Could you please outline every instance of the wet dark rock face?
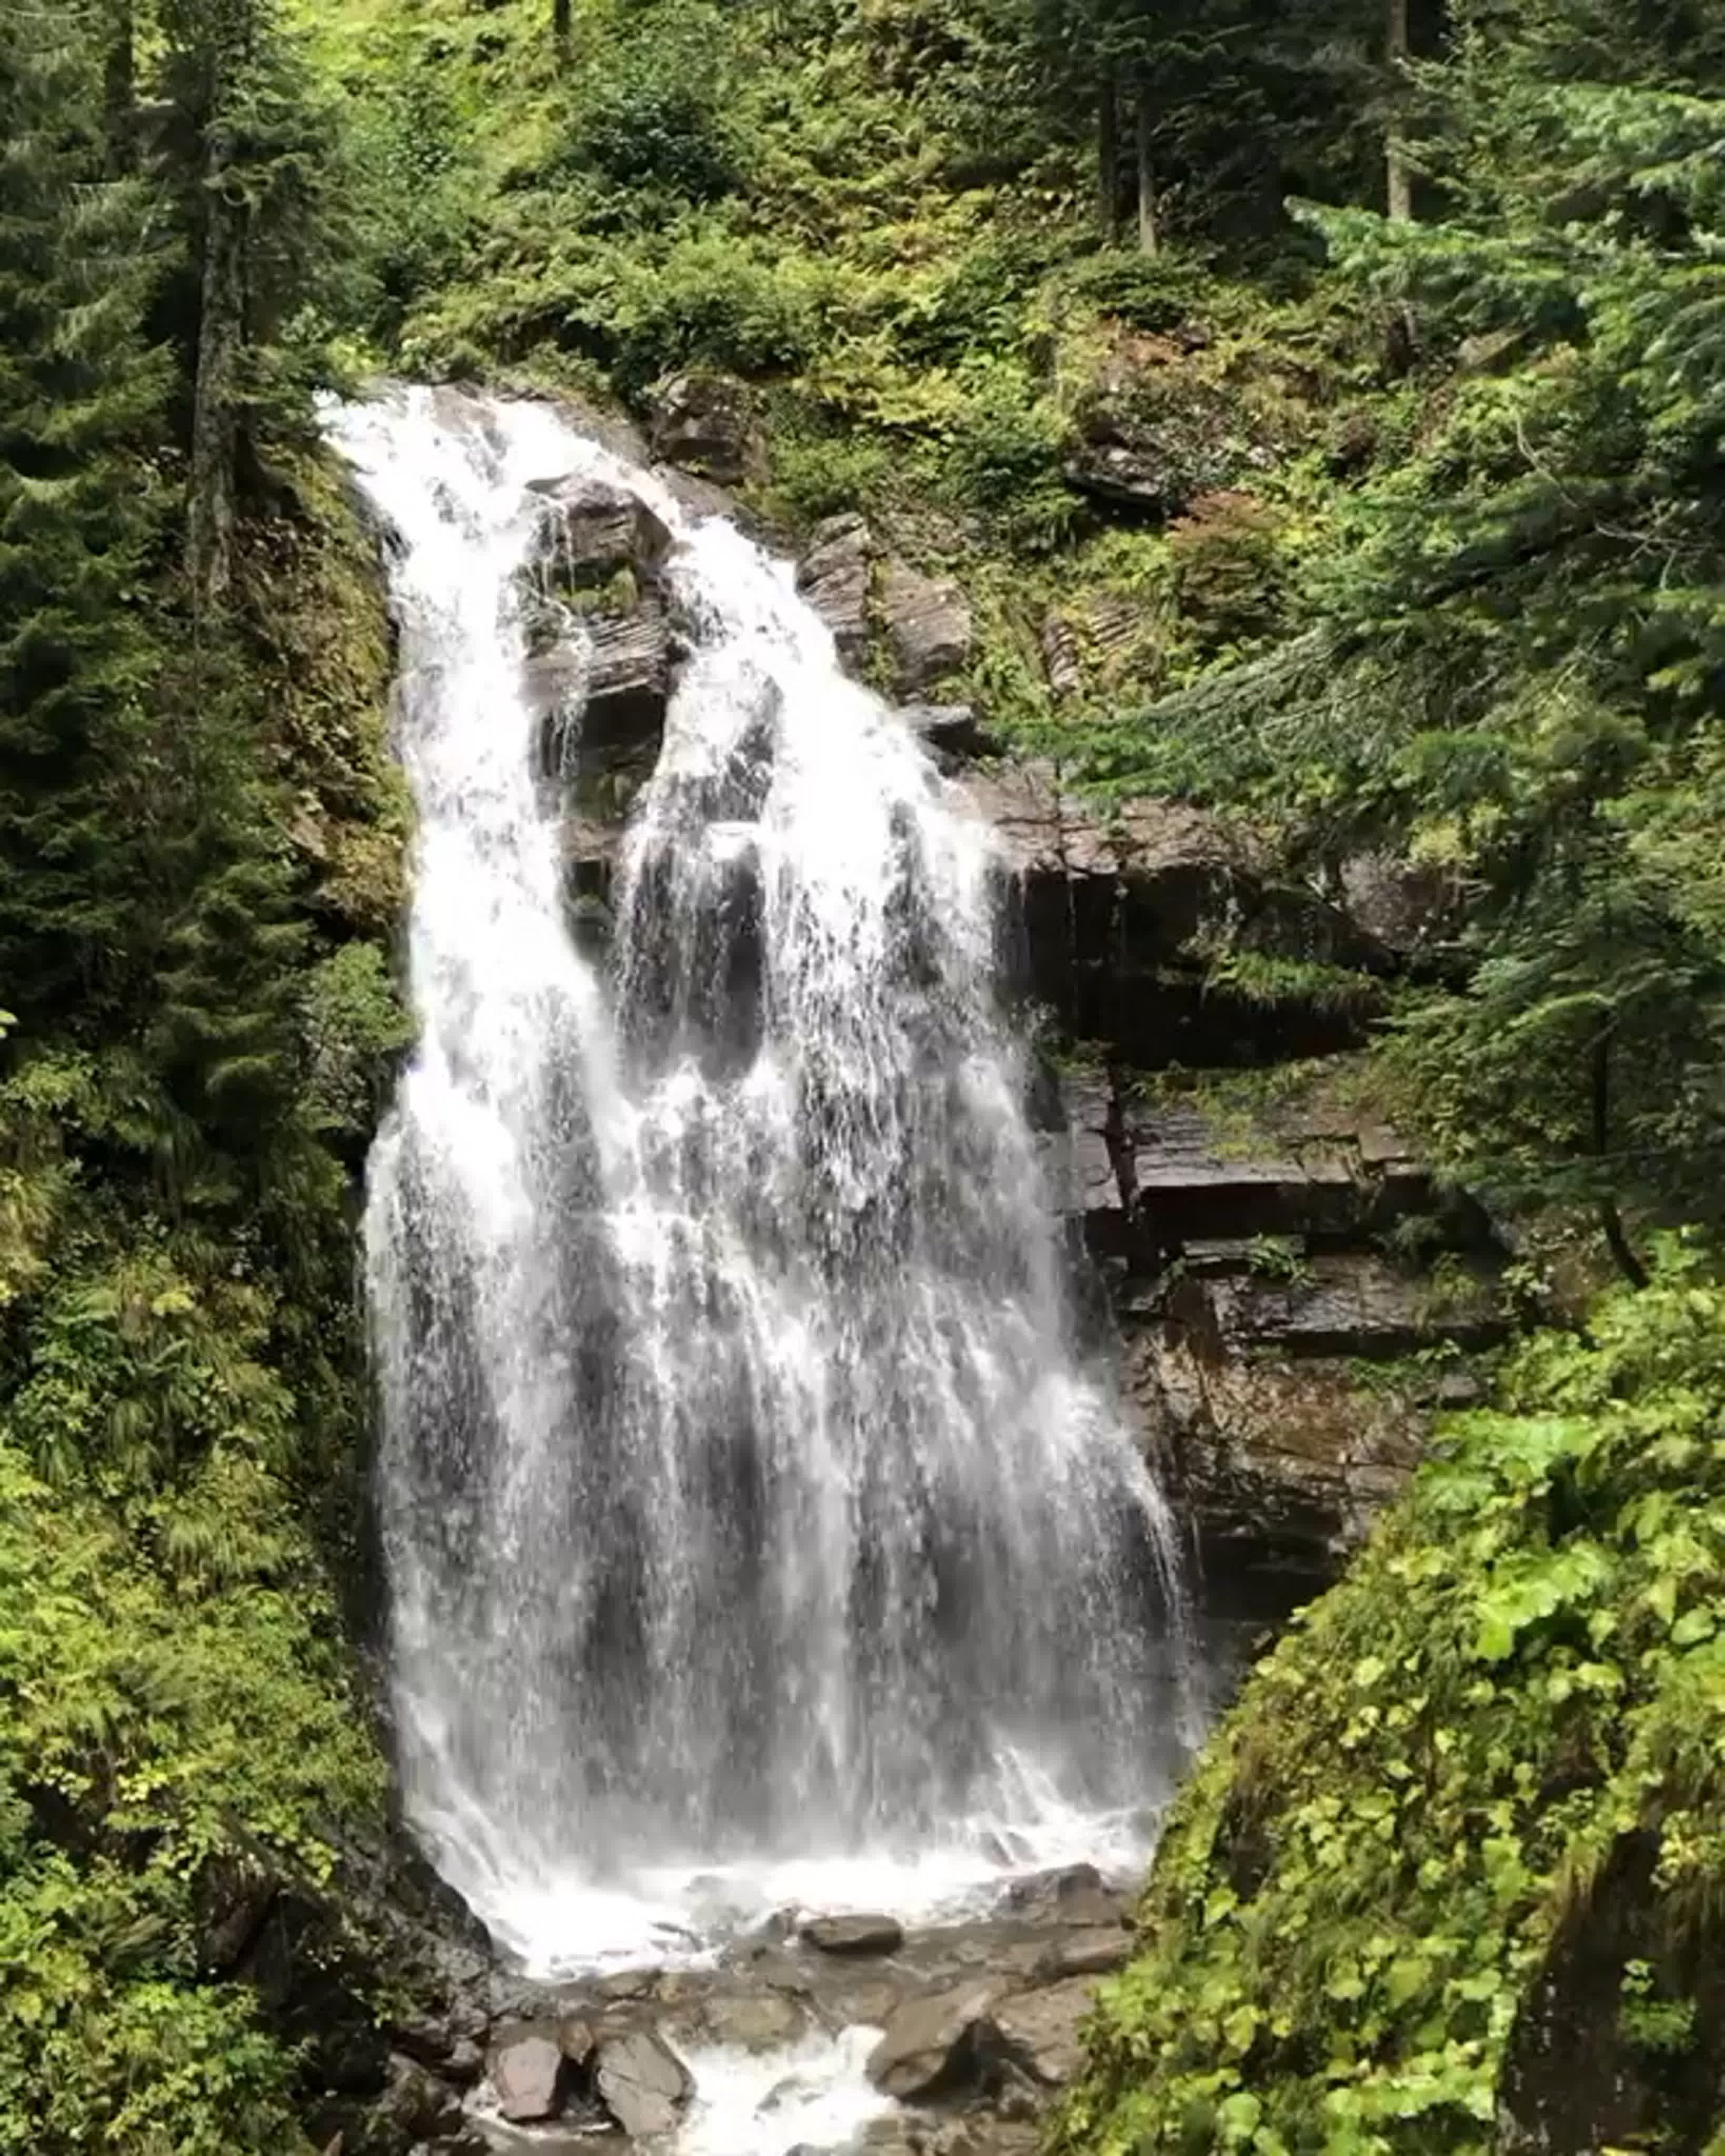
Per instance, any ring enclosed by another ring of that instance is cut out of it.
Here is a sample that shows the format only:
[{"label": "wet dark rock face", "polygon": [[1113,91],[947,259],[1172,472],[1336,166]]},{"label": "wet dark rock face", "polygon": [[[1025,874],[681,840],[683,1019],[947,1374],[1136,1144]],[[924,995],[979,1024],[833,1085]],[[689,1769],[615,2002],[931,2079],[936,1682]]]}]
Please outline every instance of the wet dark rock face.
[{"label": "wet dark rock face", "polygon": [[522,579],[521,604],[527,644],[526,686],[541,720],[541,773],[561,789],[571,809],[614,820],[656,761],[671,688],[675,631],[660,578],[670,547],[670,534],[659,517],[625,489],[583,478],[548,482],[540,490],[546,504],[539,537]]},{"label": "wet dark rock face", "polygon": [[[1052,765],[1003,758],[971,705],[941,701],[968,652],[969,610],[953,588],[910,569],[860,516],[817,526],[799,560],[797,579],[855,673],[901,685],[902,716],[1002,840],[1003,966],[1028,1019],[1076,1050],[1043,1109],[1066,1214],[1151,1452],[1183,1517],[1210,1608],[1254,1619],[1278,1617],[1325,1585],[1418,1460],[1433,1412],[1471,1396],[1466,1357],[1507,1332],[1491,1226],[1474,1208],[1437,1196],[1422,1165],[1360,1089],[1354,1063],[1394,982],[1440,941],[1450,895],[1396,861],[1373,855],[1344,862],[1321,886],[1289,875],[1250,826],[1181,804],[1147,801],[1102,808],[1071,791]],[[641,595],[629,614],[588,623],[596,667],[612,665],[562,778],[577,930],[603,937],[613,861],[629,798],[653,767],[675,662],[675,639],[655,595],[656,536],[598,502],[561,506],[580,524],[563,553],[613,576],[624,559]],[[1293,984],[1269,999],[1235,984],[1219,953],[1281,970]],[[1323,991],[1322,969],[1350,984],[1343,996]]]}]

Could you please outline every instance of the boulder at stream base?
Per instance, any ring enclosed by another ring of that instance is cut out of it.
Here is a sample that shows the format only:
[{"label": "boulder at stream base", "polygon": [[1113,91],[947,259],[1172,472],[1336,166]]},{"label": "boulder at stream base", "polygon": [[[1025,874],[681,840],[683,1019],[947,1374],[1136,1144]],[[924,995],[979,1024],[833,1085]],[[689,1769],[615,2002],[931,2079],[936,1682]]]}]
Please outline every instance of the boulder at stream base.
[{"label": "boulder at stream base", "polygon": [[868,2077],[882,2092],[906,2102],[925,2102],[974,2086],[987,2078],[999,2044],[992,2013],[1003,1989],[999,1982],[981,1980],[906,2001],[893,2013],[867,2063]]},{"label": "boulder at stream base", "polygon": [[531,2027],[505,2034],[492,2048],[488,2071],[503,2118],[515,2123],[536,2123],[559,2117],[567,2097],[571,2067],[555,2029]]},{"label": "boulder at stream base", "polygon": [[896,1952],[905,1939],[902,1926],[891,1916],[852,1914],[816,1917],[802,1925],[799,1933],[804,1942],[824,1953],[838,1955],[890,1955]]},{"label": "boulder at stream base", "polygon": [[1075,1979],[1045,1989],[1021,1993],[1004,1999],[994,2010],[993,2019],[1000,2041],[1009,2055],[1045,2086],[1062,2087],[1080,2070],[1084,2055],[1080,2033],[1094,2003],[1094,1984],[1086,1979]]},{"label": "boulder at stream base", "polygon": [[693,2093],[692,2079],[677,2056],[650,2030],[640,2029],[603,2042],[599,2050],[594,2086],[605,2107],[630,2138],[644,2139],[672,2132]]}]

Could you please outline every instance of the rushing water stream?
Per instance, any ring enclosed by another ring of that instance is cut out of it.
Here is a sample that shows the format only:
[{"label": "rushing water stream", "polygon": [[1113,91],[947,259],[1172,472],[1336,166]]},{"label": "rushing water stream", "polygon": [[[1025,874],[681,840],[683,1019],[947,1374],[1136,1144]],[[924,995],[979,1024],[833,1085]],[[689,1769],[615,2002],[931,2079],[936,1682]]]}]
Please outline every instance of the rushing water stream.
[{"label": "rushing water stream", "polygon": [[[752,1900],[929,1906],[1013,1863],[1131,1856],[1178,1752],[1178,1612],[1166,1513],[1106,1386],[1076,1343],[1060,1235],[1024,1108],[1029,1073],[996,995],[998,877],[990,836],[896,715],[839,672],[829,635],[777,564],[720,518],[698,519],[542,405],[408,390],[334,413],[331,428],[394,536],[392,580],[402,639],[399,737],[419,817],[409,967],[420,1041],[371,1163],[367,1267],[384,1407],[379,1483],[401,1768],[409,1811],[451,1881],[540,1966],[662,1955]],[[629,485],[672,530],[668,585],[686,644],[655,776],[634,804],[616,871],[608,957],[583,957],[567,929],[557,801],[536,773],[537,711],[525,687],[526,564],[553,512],[531,484],[574,474]]]}]

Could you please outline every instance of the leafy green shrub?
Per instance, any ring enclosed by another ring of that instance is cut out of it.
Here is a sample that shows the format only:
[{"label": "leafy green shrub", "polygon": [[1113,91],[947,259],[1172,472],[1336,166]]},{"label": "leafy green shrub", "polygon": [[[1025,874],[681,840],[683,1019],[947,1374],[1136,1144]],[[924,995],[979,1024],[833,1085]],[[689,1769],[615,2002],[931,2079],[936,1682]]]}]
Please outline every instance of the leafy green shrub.
[{"label": "leafy green shrub", "polygon": [[842,511],[866,507],[891,492],[901,460],[886,439],[852,430],[829,430],[791,422],[776,428],[773,435],[773,501],[793,521],[813,521]]},{"label": "leafy green shrub", "polygon": [[401,1052],[413,1039],[413,1026],[398,994],[384,952],[374,943],[352,942],[340,947],[313,970],[306,983],[304,1023],[309,1061],[308,1105],[315,1122],[352,1143],[363,1144],[375,1128],[385,1104]]},{"label": "leafy green shrub", "polygon": [[552,175],[589,172],[624,193],[637,192],[647,205],[669,196],[693,204],[715,202],[740,184],[743,150],[726,95],[725,54],[729,29],[722,13],[711,8],[646,11],[649,19],[624,23],[582,71],[572,101],[572,117],[547,167]]},{"label": "leafy green shrub", "polygon": [[448,69],[399,65],[380,74],[353,114],[353,160],[361,186],[359,210],[363,223],[362,258],[375,285],[373,330],[384,340],[393,337],[413,296],[455,274],[476,208],[469,176],[470,130],[460,114]]},{"label": "leafy green shrub", "polygon": [[983,515],[1008,540],[1034,550],[1048,550],[1069,534],[1081,512],[1078,498],[1065,483],[1061,463],[1065,430],[1058,415],[1014,367],[996,364],[973,370],[974,384],[950,427],[942,462],[948,485],[957,502]]},{"label": "leafy green shrub", "polygon": [[1168,540],[1174,569],[1176,591],[1189,638],[1200,655],[1209,659],[1225,649],[1240,652],[1271,634],[1281,624],[1283,590],[1275,516],[1264,504],[1245,492],[1230,490],[1200,495],[1168,529]]},{"label": "leafy green shrub", "polygon": [[522,356],[547,343],[599,367],[613,389],[635,398],[669,370],[694,364],[757,376],[794,371],[817,345],[827,272],[817,261],[696,225],[647,245],[598,234],[557,232],[511,279],[453,295],[435,316],[415,324],[416,351],[429,357],[482,346]]},{"label": "leafy green shrub", "polygon": [[1165,252],[1151,257],[1135,250],[1101,250],[1061,275],[1055,289],[1070,302],[1079,302],[1142,331],[1165,333],[1204,315],[1214,300],[1214,274],[1190,257]]}]

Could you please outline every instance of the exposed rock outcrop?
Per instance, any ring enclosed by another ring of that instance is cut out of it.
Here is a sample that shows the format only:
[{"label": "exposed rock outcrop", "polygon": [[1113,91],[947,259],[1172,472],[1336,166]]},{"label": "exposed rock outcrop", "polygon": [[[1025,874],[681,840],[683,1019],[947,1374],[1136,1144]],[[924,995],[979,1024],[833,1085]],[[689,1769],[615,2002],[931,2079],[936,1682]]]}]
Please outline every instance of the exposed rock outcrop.
[{"label": "exposed rock outcrop", "polygon": [[1472,1396],[1466,1353],[1501,1340],[1509,1325],[1489,1224],[1476,1208],[1440,1193],[1404,1142],[1382,1122],[1346,1065],[1267,1074],[1214,1074],[1199,1088],[1141,1091],[1100,1073],[1069,1078],[1069,1203],[1113,1289],[1131,1391],[1200,1558],[1211,1596],[1224,1605],[1272,1612],[1323,1584],[1417,1463],[1430,1409]]},{"label": "exposed rock outcrop", "polygon": [[752,391],[737,377],[706,370],[692,370],[671,375],[655,387],[649,397],[649,439],[655,456],[728,487],[761,479],[766,470],[765,436],[757,414]]},{"label": "exposed rock outcrop", "polygon": [[532,561],[535,575],[542,589],[562,596],[600,591],[619,575],[655,576],[670,552],[670,533],[655,512],[627,488],[581,475],[536,481],[531,490],[545,501],[547,513]]},{"label": "exposed rock outcrop", "polygon": [[[1001,833],[1024,985],[1075,1040],[1103,1043],[1124,1062],[1142,1068],[1234,1066],[1329,1052],[1355,1045],[1375,1006],[1374,981],[1395,969],[1396,956],[1331,899],[1278,876],[1267,851],[1248,827],[1174,803],[1135,803],[1101,810],[1066,791],[1053,766],[1026,762],[965,773],[963,782],[973,804]],[[1349,969],[1357,976],[1353,995],[1285,993],[1272,1005],[1218,983],[1212,959],[1222,949],[1273,960]]]},{"label": "exposed rock outcrop", "polygon": [[1045,681],[1057,700],[1070,701],[1152,677],[1157,651],[1156,613],[1140,599],[1121,592],[1101,591],[1085,594],[1045,617],[1040,636]]},{"label": "exposed rock outcrop", "polygon": [[922,701],[970,664],[975,635],[970,603],[956,581],[924,574],[886,546],[863,516],[852,513],[829,518],[812,531],[797,566],[798,588],[832,631],[841,661],[851,673],[881,680],[918,709],[934,708]]},{"label": "exposed rock outcrop", "polygon": [[629,803],[656,762],[671,688],[676,637],[662,577],[672,539],[663,521],[625,488],[584,477],[542,481],[536,488],[547,503],[541,533],[523,572],[523,601],[528,650],[524,679],[531,705],[540,716],[541,773],[564,799],[572,896],[578,906],[602,900],[621,822]]},{"label": "exposed rock outcrop", "polygon": [[1108,506],[1157,521],[1166,521],[1207,490],[1231,485],[1245,474],[1275,463],[1275,446],[1253,423],[1251,403],[1221,376],[1204,349],[1204,339],[1187,331],[1153,335],[1121,327],[1074,399],[1075,433],[1064,469],[1068,485]]},{"label": "exposed rock outcrop", "polygon": [[925,576],[896,557],[889,557],[880,571],[876,601],[895,682],[900,694],[913,699],[922,697],[967,666],[972,654],[973,633],[970,604],[956,583]]},{"label": "exposed rock outcrop", "polygon": [[797,567],[798,588],[831,631],[842,663],[853,670],[860,670],[867,660],[870,637],[870,595],[877,546],[868,523],[860,514],[850,513],[827,519],[812,531]]}]

